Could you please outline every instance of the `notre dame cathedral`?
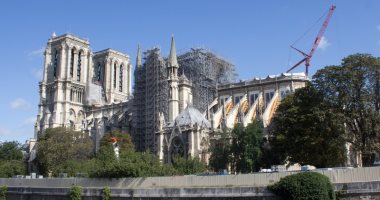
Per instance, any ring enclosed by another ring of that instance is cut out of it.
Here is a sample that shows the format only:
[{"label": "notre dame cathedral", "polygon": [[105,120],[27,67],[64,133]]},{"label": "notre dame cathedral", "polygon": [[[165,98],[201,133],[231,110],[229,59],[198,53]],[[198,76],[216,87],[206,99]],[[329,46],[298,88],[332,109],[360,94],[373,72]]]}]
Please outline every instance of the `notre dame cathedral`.
[{"label": "notre dame cathedral", "polygon": [[39,84],[40,101],[35,129],[35,139],[47,128],[66,127],[89,134],[93,139],[96,151],[99,147],[99,142],[105,133],[115,130],[131,134],[137,150],[141,151],[149,149],[157,154],[161,161],[169,162],[173,153],[180,154],[185,157],[197,157],[208,163],[208,150],[210,143],[210,134],[222,128],[232,128],[237,122],[246,125],[254,120],[261,119],[265,128],[269,124],[276,109],[282,99],[297,88],[304,87],[307,79],[303,73],[281,75],[236,82],[235,66],[226,60],[205,49],[199,48],[192,49],[178,56],[176,50],[174,37],[172,36],[170,53],[168,57],[163,57],[159,48],[153,48],[141,53],[139,47],[134,72],[134,88],[132,92],[132,66],[129,55],[112,49],[107,49],[96,52],[92,52],[88,41],[67,33],[57,37],[54,33],[48,41],[45,53],[43,79]]}]

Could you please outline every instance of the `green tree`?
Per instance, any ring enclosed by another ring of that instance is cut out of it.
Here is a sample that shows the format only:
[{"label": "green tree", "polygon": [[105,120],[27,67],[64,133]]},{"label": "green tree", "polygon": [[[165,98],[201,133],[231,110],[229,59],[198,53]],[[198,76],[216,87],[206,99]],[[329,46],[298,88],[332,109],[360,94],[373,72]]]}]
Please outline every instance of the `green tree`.
[{"label": "green tree", "polygon": [[3,160],[1,161],[0,162],[0,178],[8,178],[12,177],[16,175],[24,175],[26,171],[26,166],[24,161],[22,160]]},{"label": "green tree", "polygon": [[[144,152],[135,152],[133,144],[131,138],[129,134],[123,134],[119,132],[111,132],[104,136],[100,143],[100,149],[96,156],[96,169],[89,174],[93,177],[106,177],[110,178],[131,177],[161,176],[166,175],[170,175],[177,174],[177,172],[174,168],[169,165],[161,164],[157,156],[152,154],[148,151]],[[112,145],[111,140],[114,136],[117,138],[120,149],[119,154],[119,159],[116,159]]]},{"label": "green tree", "polygon": [[207,171],[207,166],[197,158],[184,158],[178,155],[175,155],[173,158],[173,162],[172,164],[174,168],[175,169],[176,169],[178,174],[183,175],[194,174],[201,173]]},{"label": "green tree", "polygon": [[259,162],[261,158],[261,150],[263,142],[262,127],[261,122],[255,121],[244,128],[240,123],[235,126],[231,132],[231,155],[230,159],[231,169],[236,172],[246,173],[255,171],[259,169]]},{"label": "green tree", "polygon": [[74,185],[70,188],[69,195],[70,199],[73,200],[81,200],[82,198],[82,187],[80,186]]},{"label": "green tree", "polygon": [[287,176],[283,178],[278,182],[268,187],[271,191],[285,200],[296,200],[300,199],[315,200],[335,200],[336,198],[334,190],[329,178],[319,173],[315,172],[305,172],[303,173],[299,173]]},{"label": "green tree", "polygon": [[9,142],[5,142],[1,144],[0,145],[0,160],[22,160],[23,158],[23,154],[22,152],[20,143],[19,143],[15,141],[11,141]]},{"label": "green tree", "polygon": [[25,174],[26,168],[26,164],[24,161],[23,154],[21,149],[21,145],[17,142],[16,141],[13,141],[9,142],[5,142],[0,145],[0,178],[8,178],[17,175],[21,175]]},{"label": "green tree", "polygon": [[228,168],[229,160],[230,160],[231,146],[231,139],[230,132],[226,130],[224,130],[216,134],[218,138],[219,137],[218,139],[213,141],[211,144],[210,151],[211,153],[209,161],[209,167],[213,170],[217,172]]},{"label": "green tree", "polygon": [[375,155],[380,149],[379,141],[380,127],[380,117],[379,113],[380,109],[380,59],[367,54],[355,54],[345,57],[340,66],[329,66],[317,71],[313,78],[313,84],[323,96],[325,100],[329,102],[337,112],[341,113],[346,127],[346,133],[345,137],[347,142],[351,143],[353,152],[357,152],[359,160],[363,160],[358,165],[372,165]]},{"label": "green tree", "polygon": [[[311,164],[320,167],[324,167],[342,165],[345,160],[345,152],[344,127],[341,114],[332,109],[323,99],[323,95],[316,90],[313,86],[307,85],[306,87],[296,90],[294,94],[287,96],[280,105],[273,119],[270,131],[273,134],[270,140],[273,154],[278,156],[283,162],[286,158],[290,163]],[[281,163],[272,163],[276,165]]]},{"label": "green tree", "polygon": [[53,128],[51,129],[46,129],[43,135],[42,134],[38,140],[37,153],[37,165],[40,173],[46,175],[50,172],[52,172],[54,176],[63,171],[62,167],[70,161],[83,161],[88,160],[92,153],[93,148],[93,144],[89,136],[85,133],[74,131],[64,128]]},{"label": "green tree", "polygon": [[7,198],[7,191],[8,189],[6,185],[2,185],[4,186],[0,186],[0,200],[6,200]]}]

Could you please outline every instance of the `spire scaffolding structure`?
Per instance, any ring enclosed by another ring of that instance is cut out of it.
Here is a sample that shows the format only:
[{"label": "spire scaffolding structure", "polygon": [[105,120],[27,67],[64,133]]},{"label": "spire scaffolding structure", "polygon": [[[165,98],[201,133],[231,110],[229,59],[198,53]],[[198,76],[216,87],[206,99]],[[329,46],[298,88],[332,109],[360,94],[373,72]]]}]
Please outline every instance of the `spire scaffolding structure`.
[{"label": "spire scaffolding structure", "polygon": [[235,71],[235,66],[231,63],[225,59],[215,54],[210,51],[203,48],[191,48],[190,50],[178,56],[179,70],[185,74],[188,79],[192,82],[193,88],[193,106],[198,109],[203,113],[205,113],[207,109],[209,104],[216,98],[217,94],[217,85],[231,83],[235,82],[237,75]]},{"label": "spire scaffolding structure", "polygon": [[[192,49],[182,54],[177,57],[174,38],[172,35],[171,43],[171,49],[168,57],[163,59],[159,48],[150,49],[143,53],[143,62],[141,67],[136,67],[135,71],[133,133],[133,137],[137,150],[142,151],[149,149],[156,152],[155,145],[156,141],[155,134],[158,130],[160,121],[159,116],[163,116],[166,122],[171,123],[169,119],[170,105],[170,101],[176,100],[170,96],[170,84],[174,81],[182,81],[178,78],[187,77],[193,97],[193,107],[205,113],[210,103],[213,102],[217,95],[217,85],[234,82],[236,77],[235,66],[226,60],[205,49]],[[178,73],[184,74],[180,77]]]}]

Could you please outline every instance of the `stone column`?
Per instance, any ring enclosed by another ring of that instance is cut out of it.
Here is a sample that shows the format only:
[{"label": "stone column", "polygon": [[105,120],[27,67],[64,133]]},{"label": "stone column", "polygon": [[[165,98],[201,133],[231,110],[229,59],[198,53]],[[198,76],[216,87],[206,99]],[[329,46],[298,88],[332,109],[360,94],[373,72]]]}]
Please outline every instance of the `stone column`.
[{"label": "stone column", "polygon": [[59,49],[60,50],[59,63],[59,67],[57,69],[57,73],[58,73],[57,77],[59,77],[56,79],[62,79],[64,78],[65,70],[66,66],[65,68],[65,56],[66,58],[65,54],[66,44],[65,42],[62,42]]},{"label": "stone column", "polygon": [[76,77],[77,73],[77,69],[78,55],[77,57],[79,49],[77,46],[73,48],[75,49],[74,52],[73,67],[73,76],[72,80],[77,80]]},{"label": "stone column", "polygon": [[93,67],[92,62],[92,53],[89,49],[87,52],[87,68],[86,79],[88,84],[91,83],[92,79],[92,71]]},{"label": "stone column", "polygon": [[81,75],[80,82],[84,83],[86,82],[86,78],[87,64],[87,51],[88,50],[84,49],[81,56]]},{"label": "stone column", "polygon": [[123,86],[122,91],[124,95],[126,95],[128,90],[127,87],[127,83],[126,85],[127,81],[127,74],[128,76],[127,70],[128,66],[127,63],[124,63],[123,66],[123,81],[122,79]]},{"label": "stone column", "polygon": [[127,81],[128,90],[127,95],[130,96],[131,96],[132,86],[131,80],[132,72],[132,66],[129,62],[128,69],[128,83]]},{"label": "stone column", "polygon": [[46,49],[45,48],[44,57],[45,55],[44,64],[44,71],[43,78],[42,82],[45,82],[46,84],[47,80],[48,72],[48,68],[51,63],[51,48],[50,43]]}]

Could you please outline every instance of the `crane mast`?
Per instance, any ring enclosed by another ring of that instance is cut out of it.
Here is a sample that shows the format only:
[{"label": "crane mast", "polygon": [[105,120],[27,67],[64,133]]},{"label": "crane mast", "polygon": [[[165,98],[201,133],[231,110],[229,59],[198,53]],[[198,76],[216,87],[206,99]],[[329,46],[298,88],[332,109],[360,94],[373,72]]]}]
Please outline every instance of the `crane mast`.
[{"label": "crane mast", "polygon": [[307,54],[300,50],[292,46],[291,47],[303,55],[304,57],[302,60],[297,63],[287,71],[287,73],[291,71],[298,66],[304,62],[305,62],[305,74],[307,78],[308,76],[308,67],[310,66],[310,62],[312,57],[320,42],[326,30],[332,15],[336,7],[335,5],[332,5],[330,8],[325,20],[320,30],[319,31],[317,36],[314,41],[312,48],[309,53],[310,54]]}]

